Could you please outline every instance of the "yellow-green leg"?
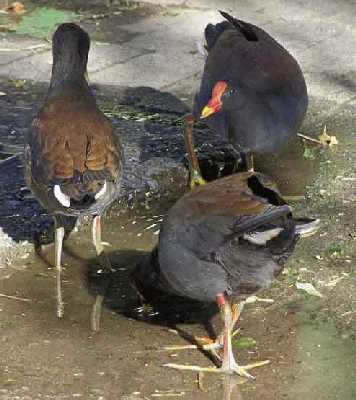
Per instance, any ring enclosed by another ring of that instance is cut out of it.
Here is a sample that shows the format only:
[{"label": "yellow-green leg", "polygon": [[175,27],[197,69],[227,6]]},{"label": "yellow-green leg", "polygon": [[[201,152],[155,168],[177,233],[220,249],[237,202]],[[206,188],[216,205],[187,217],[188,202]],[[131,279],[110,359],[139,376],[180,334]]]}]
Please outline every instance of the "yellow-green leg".
[{"label": "yellow-green leg", "polygon": [[193,135],[194,116],[190,114],[185,117],[184,122],[184,133],[185,143],[188,155],[189,162],[190,180],[190,188],[193,189],[199,186],[206,184],[206,182],[203,178],[201,172],[195,150]]}]

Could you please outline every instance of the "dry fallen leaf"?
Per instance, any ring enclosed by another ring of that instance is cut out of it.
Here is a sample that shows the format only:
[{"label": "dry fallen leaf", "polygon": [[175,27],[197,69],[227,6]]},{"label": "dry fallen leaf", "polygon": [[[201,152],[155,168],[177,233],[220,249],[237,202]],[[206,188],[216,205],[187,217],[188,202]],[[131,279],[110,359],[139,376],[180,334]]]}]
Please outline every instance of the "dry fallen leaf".
[{"label": "dry fallen leaf", "polygon": [[25,8],[24,4],[20,2],[13,2],[7,7],[7,11],[10,12],[14,14],[21,14],[25,12],[26,11]]},{"label": "dry fallen leaf", "polygon": [[338,144],[338,139],[337,141],[336,136],[331,136],[326,133],[326,126],[325,124],[323,132],[318,138],[320,142],[322,145],[331,147]]},{"label": "dry fallen leaf", "polygon": [[16,88],[23,88],[26,84],[26,80],[16,79],[14,80],[12,80],[12,82]]},{"label": "dry fallen leaf", "polygon": [[306,283],[300,282],[296,282],[295,286],[296,286],[297,289],[303,290],[309,294],[310,295],[318,297],[323,297],[323,296],[311,283],[305,282]]}]

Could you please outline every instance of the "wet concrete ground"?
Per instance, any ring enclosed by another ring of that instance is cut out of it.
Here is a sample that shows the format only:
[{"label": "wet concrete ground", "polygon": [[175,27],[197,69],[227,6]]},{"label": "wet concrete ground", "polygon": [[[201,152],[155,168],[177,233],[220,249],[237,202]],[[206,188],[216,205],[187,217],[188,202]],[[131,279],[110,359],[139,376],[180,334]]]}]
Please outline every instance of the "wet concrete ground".
[{"label": "wet concrete ground", "polygon": [[[174,199],[185,190],[186,170],[182,163],[183,143],[174,122],[183,109],[168,109],[166,116],[152,123],[145,112],[132,99],[130,113],[121,111],[112,117],[115,125],[130,128],[128,135],[136,128],[140,133],[150,131],[151,124],[160,135],[155,144],[157,165],[162,168],[162,150],[172,144],[173,137],[180,143],[176,154],[171,147],[168,159],[174,164],[172,178],[181,185],[157,187],[160,175],[137,185],[137,180],[128,177],[123,201],[110,210],[104,224],[104,240],[111,244],[108,248],[117,271],[109,291],[100,334],[92,336],[89,330],[89,316],[95,290],[92,281],[87,279],[89,267],[95,267],[95,255],[88,226],[84,224],[68,239],[64,260],[66,265],[64,291],[67,306],[64,321],[57,321],[54,310],[54,272],[50,265],[34,254],[31,245],[33,232],[50,230],[50,220],[26,190],[15,158],[5,161],[1,168],[2,196],[2,228],[17,243],[15,254],[7,253],[8,263],[1,271],[0,293],[18,298],[0,297],[2,342],[0,399],[66,399],[77,397],[99,399],[141,399],[170,396],[191,399],[218,399],[226,389],[221,377],[205,376],[203,380],[204,391],[198,389],[195,374],[163,370],[161,365],[169,361],[209,365],[209,359],[195,350],[163,352],[163,345],[187,343],[169,330],[177,320],[181,329],[192,334],[205,334],[202,317],[209,314],[210,308],[194,306],[192,315],[189,305],[170,304],[159,317],[137,320],[141,316],[134,310],[138,305],[136,297],[128,282],[128,273],[145,253],[151,250],[157,240],[160,221]],[[298,195],[306,192],[306,200],[294,204],[297,212],[322,218],[321,233],[300,242],[284,274],[264,296],[276,300],[271,306],[249,306],[241,318],[241,335],[255,338],[257,347],[239,351],[240,362],[270,359],[272,363],[255,371],[256,381],[236,386],[231,398],[238,398],[236,390],[243,399],[298,399],[302,394],[307,399],[353,399],[356,392],[354,375],[356,358],[355,333],[355,213],[354,154],[355,138],[352,108],[343,109],[329,117],[330,130],[337,136],[340,143],[334,151],[313,149],[312,170],[306,169],[310,160],[297,159],[295,163],[288,162],[288,151],[283,155],[290,170],[284,189],[299,187]],[[12,89],[13,83],[3,82],[0,90],[12,94],[7,117],[16,132],[26,131],[25,122],[43,90],[44,86]],[[322,299],[310,297],[295,289],[295,281],[311,282],[324,294]],[[324,118],[317,120],[314,113],[322,104],[313,104],[303,132],[310,134],[319,130]],[[106,101],[104,108],[112,101],[112,90],[98,89],[99,100]],[[197,132],[200,142],[211,140],[211,134],[203,129]],[[299,177],[308,174],[308,187],[303,189]],[[220,163],[209,154],[205,157],[209,166]],[[22,142],[18,135],[15,139],[2,142],[17,146]],[[149,97],[158,101],[155,110],[161,115],[159,95]],[[51,261],[54,252],[50,249],[45,252],[47,261]],[[278,163],[269,167],[278,176]],[[200,145],[200,153],[206,152],[206,145]],[[124,99],[118,90],[117,99]],[[16,107],[23,107],[18,115]]]},{"label": "wet concrete ground", "polygon": [[[356,188],[356,138],[355,99],[344,103],[311,93],[310,108],[301,132],[315,137],[327,122],[329,132],[337,137],[339,144],[332,149],[320,149],[298,140],[280,154],[266,160],[257,160],[258,169],[278,179],[283,194],[305,197],[292,204],[298,214],[319,217],[322,222],[320,233],[300,241],[284,273],[263,296],[274,300],[273,304],[247,306],[240,320],[241,336],[254,338],[257,346],[237,351],[240,363],[269,359],[271,364],[254,370],[257,380],[244,383],[239,379],[227,383],[222,377],[206,375],[200,378],[200,389],[195,374],[164,369],[161,364],[172,362],[211,366],[207,357],[196,350],[164,351],[163,346],[188,343],[171,330],[178,328],[190,334],[206,335],[205,316],[217,331],[219,320],[211,306],[176,302],[156,308],[158,315],[147,316],[137,311],[138,301],[128,281],[129,272],[157,243],[160,222],[172,203],[186,190],[187,174],[179,119],[187,110],[183,94],[167,94],[148,88],[135,89],[97,86],[95,90],[100,104],[123,136],[126,151],[125,186],[121,200],[108,212],[104,222],[104,240],[116,271],[110,284],[100,333],[93,336],[89,329],[89,314],[97,288],[96,262],[88,221],[83,221],[66,242],[64,296],[66,304],[65,317],[60,322],[55,315],[53,252],[51,247],[45,249],[43,259],[33,252],[33,234],[41,232],[51,239],[51,220],[31,196],[23,181],[19,153],[30,122],[46,91],[46,85],[2,79],[0,83],[0,107],[1,111],[0,130],[0,235],[1,239],[0,266],[0,400],[67,399],[136,400],[160,398],[205,399],[280,399],[353,400],[356,396],[356,273]],[[229,174],[233,163],[226,148],[202,125],[196,131],[199,152],[206,174],[215,177],[218,171]],[[310,296],[295,288],[296,281],[312,283],[322,294],[322,298]]]}]

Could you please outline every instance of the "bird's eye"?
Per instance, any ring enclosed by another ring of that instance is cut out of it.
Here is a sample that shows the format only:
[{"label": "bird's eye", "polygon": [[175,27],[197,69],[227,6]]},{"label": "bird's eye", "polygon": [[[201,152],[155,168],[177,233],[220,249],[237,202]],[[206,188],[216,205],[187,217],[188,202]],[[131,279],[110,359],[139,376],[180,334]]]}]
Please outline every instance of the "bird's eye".
[{"label": "bird's eye", "polygon": [[236,91],[237,90],[233,88],[229,88],[231,89],[226,90],[224,94],[224,97],[227,98],[234,94]]}]

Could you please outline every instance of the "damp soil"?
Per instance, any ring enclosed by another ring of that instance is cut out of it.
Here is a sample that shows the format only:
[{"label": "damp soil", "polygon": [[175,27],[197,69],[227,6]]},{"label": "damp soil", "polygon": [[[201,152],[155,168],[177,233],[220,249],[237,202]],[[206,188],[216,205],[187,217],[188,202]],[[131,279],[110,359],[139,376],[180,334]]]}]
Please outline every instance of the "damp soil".
[{"label": "damp soil", "polygon": [[[110,399],[136,400],[160,398],[207,399],[280,399],[353,400],[356,395],[356,300],[354,296],[356,284],[355,261],[356,247],[355,172],[356,124],[352,104],[341,109],[323,100],[313,98],[302,133],[315,137],[326,121],[329,132],[338,138],[339,144],[333,149],[314,147],[299,140],[268,160],[256,159],[259,171],[273,175],[279,182],[282,193],[299,199],[291,203],[297,214],[321,218],[321,230],[315,235],[300,241],[284,272],[261,297],[273,299],[273,303],[252,304],[245,308],[239,323],[240,336],[254,339],[257,345],[243,349],[234,349],[241,364],[268,359],[270,364],[253,370],[256,380],[246,382],[242,379],[228,380],[213,373],[198,377],[195,373],[174,371],[161,366],[168,362],[212,366],[207,356],[196,350],[164,350],[167,345],[188,343],[181,334],[212,335],[221,327],[215,306],[170,299],[143,311],[129,280],[130,273],[138,262],[142,262],[157,243],[160,223],[168,209],[187,188],[187,174],[180,119],[188,109],[175,96],[145,88],[125,89],[96,87],[95,92],[101,106],[122,134],[128,154],[125,170],[125,186],[122,197],[107,214],[103,223],[103,239],[115,270],[109,280],[98,272],[99,266],[91,240],[90,221],[83,220],[67,239],[64,254],[64,285],[65,315],[61,321],[55,316],[53,245],[44,246],[41,256],[33,251],[33,235],[40,232],[51,243],[52,221],[31,196],[23,181],[19,152],[31,120],[45,92],[46,86],[28,83],[1,81],[0,90],[7,95],[0,97],[1,113],[0,138],[3,154],[0,166],[0,227],[11,243],[7,248],[2,241],[1,250],[4,254],[0,272],[0,399]],[[197,125],[196,132],[198,151],[205,176],[211,179],[233,172],[236,162],[224,143],[214,142],[217,138],[203,125]],[[96,293],[109,281],[100,332],[94,335],[90,332],[89,317]],[[324,297],[318,298],[297,290],[294,284],[298,281],[312,283]]]}]

